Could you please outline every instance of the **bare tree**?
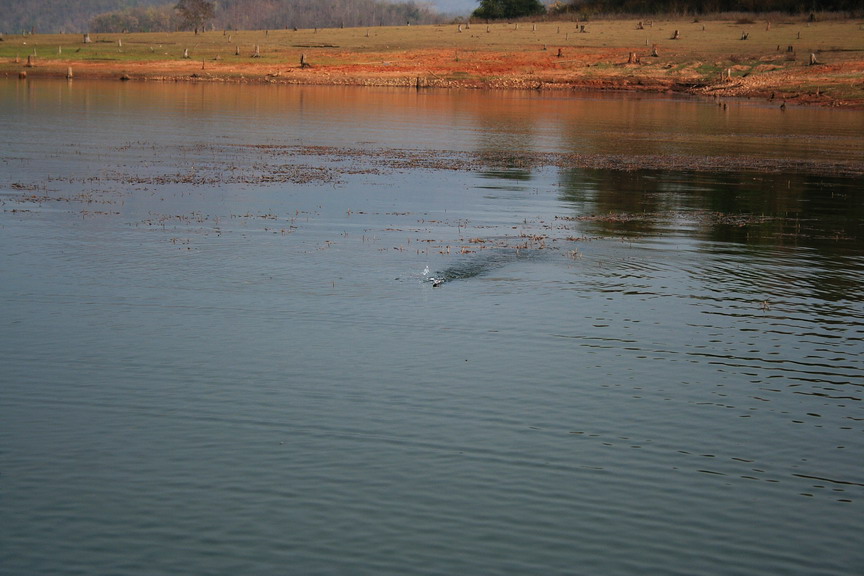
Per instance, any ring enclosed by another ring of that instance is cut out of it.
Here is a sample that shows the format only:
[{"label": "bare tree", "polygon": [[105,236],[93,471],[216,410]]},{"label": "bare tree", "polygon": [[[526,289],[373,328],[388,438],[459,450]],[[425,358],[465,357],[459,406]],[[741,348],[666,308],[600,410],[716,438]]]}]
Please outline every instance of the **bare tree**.
[{"label": "bare tree", "polygon": [[203,32],[206,22],[214,17],[215,11],[215,4],[206,0],[179,0],[175,8],[182,18],[186,27],[194,28],[197,35],[199,29]]}]

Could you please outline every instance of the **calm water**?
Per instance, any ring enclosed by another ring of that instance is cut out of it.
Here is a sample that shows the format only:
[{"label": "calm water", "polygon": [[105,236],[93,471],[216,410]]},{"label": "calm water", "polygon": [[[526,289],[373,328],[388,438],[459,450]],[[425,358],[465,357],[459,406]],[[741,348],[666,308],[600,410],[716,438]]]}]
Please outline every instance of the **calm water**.
[{"label": "calm water", "polygon": [[585,574],[851,575],[864,572],[864,159],[864,114],[731,101],[725,110],[712,101],[607,95],[361,90],[324,88],[27,82],[0,81],[0,454],[0,571],[4,574]]}]

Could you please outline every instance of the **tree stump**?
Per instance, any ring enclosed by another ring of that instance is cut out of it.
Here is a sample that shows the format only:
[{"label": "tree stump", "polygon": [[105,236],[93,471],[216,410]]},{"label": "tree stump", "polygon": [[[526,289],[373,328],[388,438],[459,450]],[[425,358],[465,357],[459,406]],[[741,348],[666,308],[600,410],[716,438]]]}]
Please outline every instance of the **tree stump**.
[{"label": "tree stump", "polygon": [[818,63],[815,53],[810,53],[809,60],[809,65],[817,65]]},{"label": "tree stump", "polygon": [[252,56],[254,58],[259,58],[261,57],[260,52],[260,47],[259,45],[255,45],[255,50]]},{"label": "tree stump", "polygon": [[84,34],[83,43],[87,44],[92,42],[89,33],[85,33],[87,34]]},{"label": "tree stump", "polygon": [[71,67],[69,67],[67,68],[66,79],[72,79],[73,77],[73,72]]},{"label": "tree stump", "polygon": [[240,56],[239,44],[235,48],[235,56]]},{"label": "tree stump", "polygon": [[35,66],[35,60],[33,56],[34,55],[28,55],[27,59],[27,63],[24,66],[29,68]]},{"label": "tree stump", "polygon": [[674,40],[680,39],[680,32],[677,28],[674,32],[673,37],[672,35],[671,39]]},{"label": "tree stump", "polygon": [[308,62],[305,53],[302,53],[300,57],[300,67],[303,68],[307,68],[311,66]]},{"label": "tree stump", "polygon": [[189,59],[190,57],[188,48],[184,48],[183,58],[185,59]]}]

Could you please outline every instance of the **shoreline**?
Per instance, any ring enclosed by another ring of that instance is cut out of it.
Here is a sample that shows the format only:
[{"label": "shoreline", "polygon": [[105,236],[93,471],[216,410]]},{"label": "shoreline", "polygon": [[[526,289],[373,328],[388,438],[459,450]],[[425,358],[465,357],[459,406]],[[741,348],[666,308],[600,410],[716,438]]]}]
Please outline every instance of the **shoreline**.
[{"label": "shoreline", "polygon": [[5,36],[0,44],[0,77],[26,79],[53,78],[177,82],[204,82],[460,89],[591,90],[686,94],[722,98],[757,98],[783,104],[864,110],[864,26],[851,21],[833,21],[805,27],[796,22],[768,23],[714,21],[707,23],[676,20],[652,23],[650,33],[627,21],[591,21],[589,33],[582,24],[549,22],[522,27],[505,23],[473,26],[481,30],[470,35],[450,25],[365,29],[254,31],[146,34],[101,34],[84,44],[81,35],[45,35]]},{"label": "shoreline", "polygon": [[[147,70],[146,66],[107,72],[99,68],[92,69],[80,62],[70,62],[63,68],[28,68],[24,75],[18,74],[18,80],[54,79],[139,82],[252,84],[267,85],[379,87],[417,89],[497,90],[568,91],[593,91],[665,94],[673,94],[743,100],[757,99],[789,105],[826,107],[853,110],[864,110],[864,98],[837,98],[819,90],[795,90],[793,86],[780,83],[735,82],[714,84],[665,80],[649,77],[615,77],[603,79],[544,79],[526,75],[483,77],[467,79],[439,78],[421,75],[383,76],[368,74],[327,74],[317,77],[309,75],[285,75],[284,69],[277,74],[271,72],[248,70],[239,75],[232,72],[220,74],[219,69],[169,73],[157,69]],[[73,78],[67,78],[68,67],[73,67]],[[15,78],[10,72],[0,72],[6,78]]]}]

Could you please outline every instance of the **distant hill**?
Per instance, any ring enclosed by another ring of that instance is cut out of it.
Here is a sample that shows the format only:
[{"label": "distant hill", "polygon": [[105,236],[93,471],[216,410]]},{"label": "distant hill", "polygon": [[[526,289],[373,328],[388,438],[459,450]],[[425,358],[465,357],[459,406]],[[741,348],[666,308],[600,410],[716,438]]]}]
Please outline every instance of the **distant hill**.
[{"label": "distant hill", "polygon": [[84,32],[88,30],[91,19],[98,14],[140,6],[149,6],[164,5],[166,0],[64,0],[60,2],[53,0],[4,0],[0,9],[0,32],[9,33],[36,32],[34,33]]},{"label": "distant hill", "polygon": [[440,18],[431,5],[411,0],[397,2],[385,0],[219,0],[213,24],[217,29],[267,29],[374,26],[404,24],[409,21],[414,24],[429,24],[438,22]]},{"label": "distant hill", "polygon": [[[418,24],[440,21],[447,13],[468,14],[478,3],[473,0],[396,1],[392,0],[221,0],[216,3],[216,14],[211,24],[218,29],[259,29],[291,27],[320,27],[384,25],[402,23],[408,20]],[[9,34],[26,32],[45,33],[81,33],[91,31],[97,15],[103,24],[107,21],[122,22],[123,18],[132,15],[135,21],[149,21],[153,25],[169,26],[178,24],[173,18],[175,1],[153,0],[19,0],[3,0],[0,9],[0,32]],[[118,24],[125,29],[135,28]],[[436,8],[436,2],[440,3],[441,9]]]}]

